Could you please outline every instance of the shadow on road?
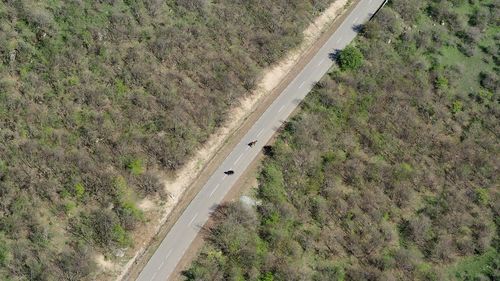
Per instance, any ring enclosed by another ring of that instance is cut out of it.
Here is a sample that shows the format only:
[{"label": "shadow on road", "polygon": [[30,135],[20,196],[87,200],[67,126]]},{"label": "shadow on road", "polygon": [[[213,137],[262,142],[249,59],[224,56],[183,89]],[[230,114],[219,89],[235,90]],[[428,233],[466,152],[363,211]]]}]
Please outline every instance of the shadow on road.
[{"label": "shadow on road", "polygon": [[362,30],[363,32],[364,25],[362,24],[355,24],[355,26],[354,24],[352,28],[355,32],[360,33]]},{"label": "shadow on road", "polygon": [[340,53],[341,50],[339,49],[335,49],[334,51],[328,54],[329,59],[334,62],[336,62]]}]

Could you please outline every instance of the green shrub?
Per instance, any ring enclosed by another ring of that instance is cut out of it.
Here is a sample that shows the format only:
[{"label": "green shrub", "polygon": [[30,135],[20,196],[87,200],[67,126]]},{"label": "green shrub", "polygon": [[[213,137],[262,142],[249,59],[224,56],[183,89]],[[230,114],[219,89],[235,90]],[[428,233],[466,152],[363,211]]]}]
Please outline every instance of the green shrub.
[{"label": "green shrub", "polygon": [[133,159],[128,162],[127,167],[133,175],[140,175],[144,172],[143,161],[140,159]]},{"label": "green shrub", "polygon": [[454,101],[451,108],[451,112],[454,114],[459,113],[459,112],[463,111],[463,103],[461,101],[457,100],[455,101]]},{"label": "green shrub", "polygon": [[64,205],[64,209],[65,213],[69,216],[71,216],[73,215],[76,208],[76,203],[70,200],[67,200]]},{"label": "green shrub", "polygon": [[85,188],[83,184],[82,183],[78,183],[74,185],[74,192],[77,199],[82,199],[84,197],[85,193]]},{"label": "green shrub", "polygon": [[112,239],[117,243],[119,247],[126,247],[130,246],[131,242],[130,238],[126,231],[118,224],[115,224],[112,231]]},{"label": "green shrub", "polygon": [[483,188],[477,188],[475,193],[477,202],[482,205],[486,205],[489,203],[490,199],[489,193],[487,189]]},{"label": "green shrub", "polygon": [[345,71],[358,69],[363,63],[363,59],[364,59],[363,55],[359,49],[352,45],[351,45],[340,51],[338,58],[338,63],[341,70]]},{"label": "green shrub", "polygon": [[274,276],[272,272],[266,272],[265,275],[264,273],[260,279],[260,281],[275,281]]},{"label": "green shrub", "polygon": [[283,202],[285,199],[285,192],[283,188],[283,182],[284,184],[283,176],[280,170],[276,166],[272,164],[267,164],[263,169],[261,176],[259,191],[259,197],[268,200],[272,202]]}]

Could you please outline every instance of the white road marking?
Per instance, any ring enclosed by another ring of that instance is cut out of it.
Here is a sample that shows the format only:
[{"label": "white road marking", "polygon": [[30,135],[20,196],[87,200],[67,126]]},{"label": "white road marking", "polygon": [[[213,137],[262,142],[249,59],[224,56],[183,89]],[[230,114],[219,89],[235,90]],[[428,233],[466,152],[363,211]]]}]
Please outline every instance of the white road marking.
[{"label": "white road marking", "polygon": [[164,261],[162,261],[162,263],[160,265],[157,269],[159,270],[163,267],[164,263]]},{"label": "white road marking", "polygon": [[325,60],[325,58],[323,58],[318,64],[319,67]]},{"label": "white road marking", "polygon": [[171,248],[165,257],[165,260],[167,260],[171,254],[172,253],[172,249]]},{"label": "white road marking", "polygon": [[227,176],[225,173],[222,179],[223,182]]},{"label": "white road marking", "polygon": [[155,272],[150,280],[151,281],[153,281],[155,278],[158,272]]},{"label": "white road marking", "polygon": [[248,151],[250,147],[247,145],[245,151]]},{"label": "white road marking", "polygon": [[341,36],[337,39],[337,43],[340,43],[341,39],[342,41],[342,36]]},{"label": "white road marking", "polygon": [[299,88],[300,88],[304,85],[305,81],[304,81],[300,84]]},{"label": "white road marking", "polygon": [[218,188],[220,185],[221,184],[217,184],[210,194],[209,197],[213,197],[212,196]]},{"label": "white road marking", "polygon": [[285,107],[285,105],[284,105],[279,109],[278,113],[282,111]]},{"label": "white road marking", "polygon": [[258,138],[262,133],[264,130],[265,129],[261,129],[261,130],[257,135]]},{"label": "white road marking", "polygon": [[239,160],[240,160],[243,155],[242,153],[236,160],[234,163],[235,166]]},{"label": "white road marking", "polygon": [[198,214],[199,213],[196,213],[191,220],[188,225],[191,225],[196,218]]}]

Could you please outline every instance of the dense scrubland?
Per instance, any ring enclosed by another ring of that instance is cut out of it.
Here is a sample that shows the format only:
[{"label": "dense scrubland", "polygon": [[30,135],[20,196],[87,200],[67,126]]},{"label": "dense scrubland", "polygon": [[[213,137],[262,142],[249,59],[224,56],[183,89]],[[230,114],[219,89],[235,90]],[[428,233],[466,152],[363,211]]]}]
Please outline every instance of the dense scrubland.
[{"label": "dense scrubland", "polygon": [[133,242],[129,232],[145,222],[144,214],[136,207],[137,200],[147,195],[166,197],[155,171],[173,174],[226,117],[225,113],[254,88],[261,69],[276,61],[302,40],[302,31],[312,18],[327,7],[331,0],[255,0],[245,1],[223,0],[212,1],[198,0],[100,0],[51,1],[9,0],[0,2],[0,280],[79,280],[92,277],[95,270],[93,255],[100,252],[111,258]]},{"label": "dense scrubland", "polygon": [[262,164],[256,196],[259,205],[254,208],[235,202],[221,207],[215,216],[217,223],[207,231],[207,243],[198,258],[183,275],[190,280],[500,280],[499,238],[500,222],[499,163],[500,103],[499,90],[500,2],[496,0],[445,1],[437,0],[393,0],[366,26],[353,44],[338,56],[338,66],[319,82],[301,106],[301,112],[285,125],[274,144],[265,151],[268,155]]}]

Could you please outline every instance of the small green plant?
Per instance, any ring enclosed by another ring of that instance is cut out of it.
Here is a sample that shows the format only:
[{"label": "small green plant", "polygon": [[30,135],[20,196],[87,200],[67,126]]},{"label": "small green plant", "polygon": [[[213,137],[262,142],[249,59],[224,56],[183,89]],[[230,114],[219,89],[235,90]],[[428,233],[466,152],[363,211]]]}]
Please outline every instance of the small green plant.
[{"label": "small green plant", "polygon": [[274,280],[274,276],[272,272],[267,272],[259,279],[262,281],[272,281]]},{"label": "small green plant", "polygon": [[143,173],[144,172],[143,161],[140,159],[132,159],[127,165],[127,167],[133,175],[139,175]]},{"label": "small green plant", "polygon": [[463,103],[461,101],[457,100],[455,101],[454,101],[451,108],[451,112],[454,114],[459,113],[459,112],[463,111]]},{"label": "small green plant", "polygon": [[130,201],[126,201],[121,203],[121,207],[123,211],[127,215],[131,216],[132,218],[136,220],[141,221],[144,219],[144,215],[142,211],[138,208],[137,207],[134,202]]},{"label": "small green plant", "polygon": [[112,231],[113,239],[116,243],[117,242],[120,247],[126,247],[130,245],[131,244],[131,240],[128,234],[127,233],[120,224],[115,224]]},{"label": "small green plant", "polygon": [[77,199],[82,199],[84,197],[85,193],[85,188],[82,183],[78,183],[74,185],[74,193]]},{"label": "small green plant", "polygon": [[118,79],[116,80],[115,81],[115,89],[118,96],[122,96],[128,91],[128,87],[126,86],[122,80]]},{"label": "small green plant", "polygon": [[479,204],[486,205],[488,204],[490,199],[489,194],[487,189],[483,188],[479,188],[475,190],[476,198],[476,199]]},{"label": "small green plant", "polygon": [[402,180],[406,180],[408,179],[413,175],[414,171],[413,167],[408,163],[404,162],[397,167],[396,176],[398,179]]},{"label": "small green plant", "polygon": [[487,104],[493,101],[493,99],[494,95],[492,91],[491,93],[490,91],[481,89],[481,91],[480,89],[476,95],[476,96],[479,102]]},{"label": "small green plant", "polygon": [[449,82],[447,78],[441,75],[439,75],[435,80],[435,88],[439,90],[444,90],[448,88]]},{"label": "small green plant", "polygon": [[1,160],[0,161],[0,175],[5,174],[9,171],[8,170],[7,163],[5,161]]},{"label": "small green plant", "polygon": [[76,206],[75,202],[71,201],[67,201],[64,205],[64,212],[69,216],[73,215],[75,212]]}]

